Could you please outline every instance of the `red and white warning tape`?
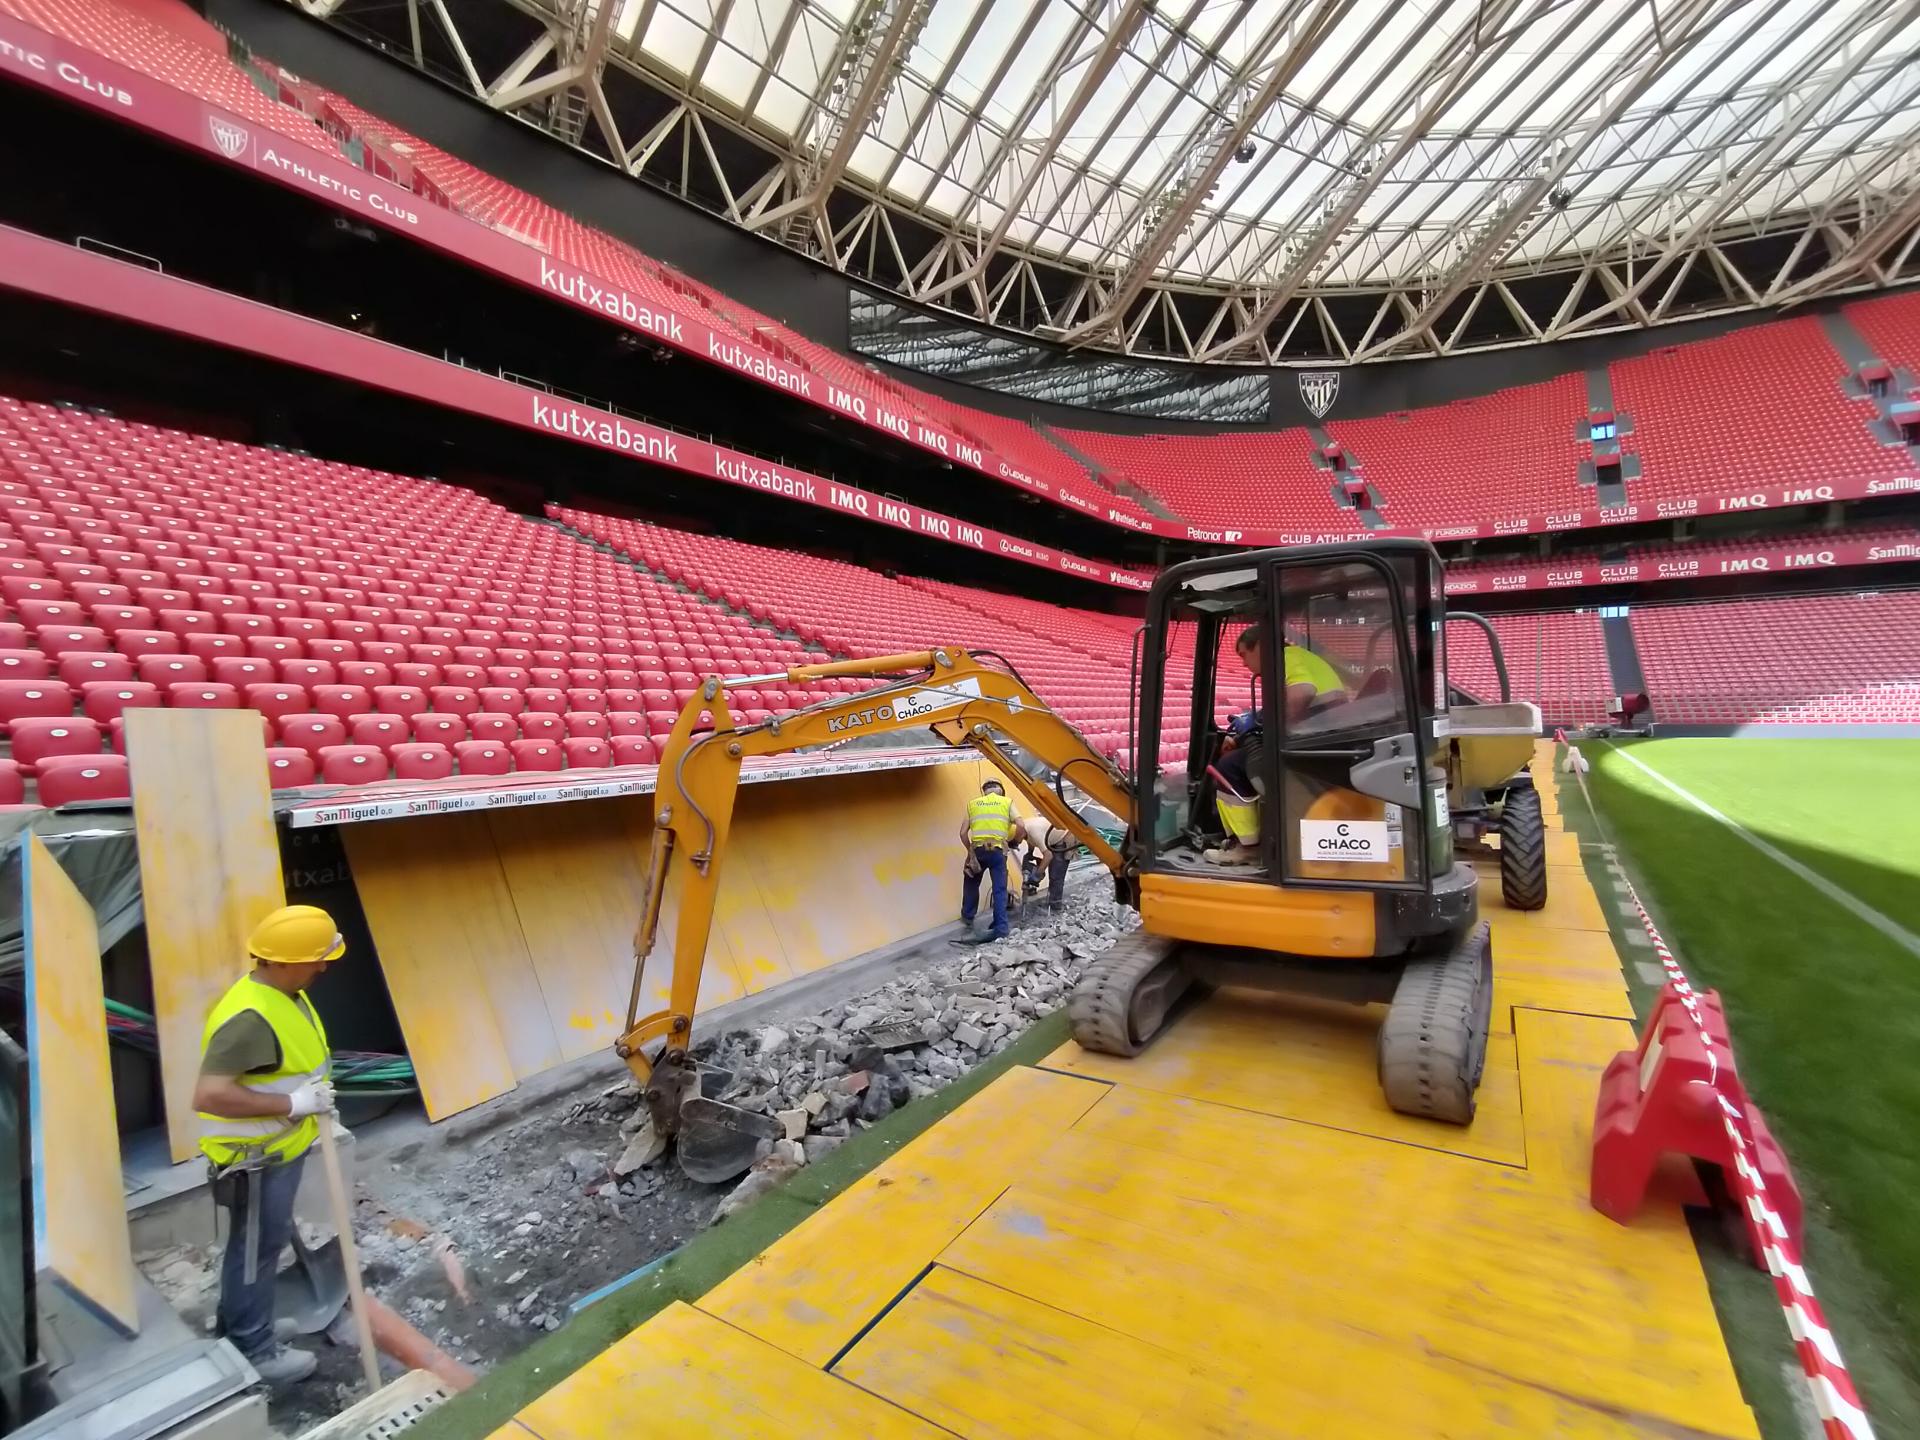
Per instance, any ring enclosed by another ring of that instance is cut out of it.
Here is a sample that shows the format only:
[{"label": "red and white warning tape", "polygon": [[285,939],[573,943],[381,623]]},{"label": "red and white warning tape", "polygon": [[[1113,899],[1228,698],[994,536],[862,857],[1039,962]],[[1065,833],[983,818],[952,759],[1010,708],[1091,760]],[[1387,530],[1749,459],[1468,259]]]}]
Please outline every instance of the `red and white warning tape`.
[{"label": "red and white warning tape", "polygon": [[[1769,1200],[1763,1175],[1750,1158],[1758,1151],[1744,1108],[1726,1093],[1718,1081],[1721,1069],[1711,1034],[1701,1014],[1696,993],[1629,879],[1622,871],[1618,876],[1678,998],[1696,1025],[1708,1058],[1720,1117],[1730,1141],[1736,1163],[1730,1180],[1750,1219],[1812,1393],[1813,1401],[1829,1440],[1873,1440],[1874,1434],[1847,1368],[1816,1297],[1798,1245]],[[1574,769],[1590,813],[1596,814],[1586,787],[1584,767]],[[1573,748],[1561,730],[1555,738]]]}]

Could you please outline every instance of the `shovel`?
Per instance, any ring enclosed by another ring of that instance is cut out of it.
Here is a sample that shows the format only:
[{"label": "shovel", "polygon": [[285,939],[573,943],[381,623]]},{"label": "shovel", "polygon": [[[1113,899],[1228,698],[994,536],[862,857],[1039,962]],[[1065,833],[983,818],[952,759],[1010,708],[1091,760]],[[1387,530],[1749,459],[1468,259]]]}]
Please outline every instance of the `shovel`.
[{"label": "shovel", "polygon": [[349,1286],[337,1236],[312,1249],[305,1244],[296,1224],[292,1238],[293,1263],[278,1273],[275,1289],[276,1331],[280,1338],[321,1333],[330,1326],[346,1302]]}]

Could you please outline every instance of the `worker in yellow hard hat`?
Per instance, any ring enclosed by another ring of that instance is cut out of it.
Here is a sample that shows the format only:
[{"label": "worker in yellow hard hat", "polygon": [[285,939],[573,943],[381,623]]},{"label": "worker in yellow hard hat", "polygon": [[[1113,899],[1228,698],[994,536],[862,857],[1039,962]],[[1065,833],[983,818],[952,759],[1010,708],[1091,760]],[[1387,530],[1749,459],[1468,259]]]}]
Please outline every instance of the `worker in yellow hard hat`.
[{"label": "worker in yellow hard hat", "polygon": [[229,1230],[222,1268],[218,1318],[222,1331],[269,1385],[288,1385],[310,1376],[318,1364],[313,1354],[279,1344],[274,1329],[275,1278],[281,1253],[291,1240],[295,1199],[306,1154],[335,1107],[326,1032],[305,990],[346,948],[332,916],[318,907],[297,905],[278,908],[259,922],[248,939],[251,969],[230,987],[208,1016],[203,1030],[201,1066],[192,1098],[202,1126],[201,1147],[210,1162],[216,1200],[229,1211]]}]

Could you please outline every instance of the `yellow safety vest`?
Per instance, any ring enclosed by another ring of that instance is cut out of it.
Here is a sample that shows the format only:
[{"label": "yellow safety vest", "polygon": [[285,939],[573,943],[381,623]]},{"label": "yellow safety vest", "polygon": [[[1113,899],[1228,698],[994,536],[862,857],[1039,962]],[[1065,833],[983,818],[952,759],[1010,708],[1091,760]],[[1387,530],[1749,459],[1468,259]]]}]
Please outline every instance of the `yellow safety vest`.
[{"label": "yellow safety vest", "polygon": [[1284,672],[1284,684],[1289,687],[1298,684],[1311,684],[1317,695],[1344,688],[1344,683],[1335,669],[1321,657],[1306,648],[1288,643],[1283,650]]},{"label": "yellow safety vest", "polygon": [[978,848],[1005,848],[1014,833],[1013,807],[1010,799],[1003,795],[984,793],[969,801],[967,812],[969,843]]},{"label": "yellow safety vest", "polygon": [[[249,977],[241,977],[211,1010],[203,1029],[201,1053],[203,1058],[214,1035],[228,1020],[248,1011],[258,1012],[272,1028],[278,1043],[281,1064],[277,1070],[234,1077],[237,1083],[250,1090],[286,1095],[306,1084],[326,1079],[331,1059],[324,1027],[303,991],[296,999]],[[275,1162],[289,1161],[304,1153],[318,1138],[318,1121],[312,1115],[295,1120],[286,1116],[235,1118],[199,1112],[202,1151],[217,1165],[226,1166],[254,1151]]]}]

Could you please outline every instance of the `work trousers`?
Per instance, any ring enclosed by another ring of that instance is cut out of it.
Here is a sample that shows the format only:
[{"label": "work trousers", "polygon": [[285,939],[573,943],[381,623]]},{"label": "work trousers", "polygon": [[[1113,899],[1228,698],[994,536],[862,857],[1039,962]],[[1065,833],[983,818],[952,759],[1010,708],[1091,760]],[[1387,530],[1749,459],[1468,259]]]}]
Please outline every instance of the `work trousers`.
[{"label": "work trousers", "polygon": [[960,916],[962,924],[972,926],[978,908],[980,883],[983,878],[991,878],[993,899],[992,918],[992,934],[1002,937],[1009,935],[1008,901],[1007,850],[1002,847],[975,846],[972,853],[979,868],[978,873],[964,874]]},{"label": "work trousers", "polygon": [[[217,1315],[221,1331],[245,1357],[253,1358],[268,1354],[275,1348],[274,1319],[275,1284],[280,1257],[292,1238],[295,1200],[306,1156],[302,1154],[289,1162],[274,1164],[224,1182],[229,1219],[229,1230],[221,1270],[221,1289]],[[248,1207],[256,1207],[257,1222],[253,1282],[246,1282]]]}]

